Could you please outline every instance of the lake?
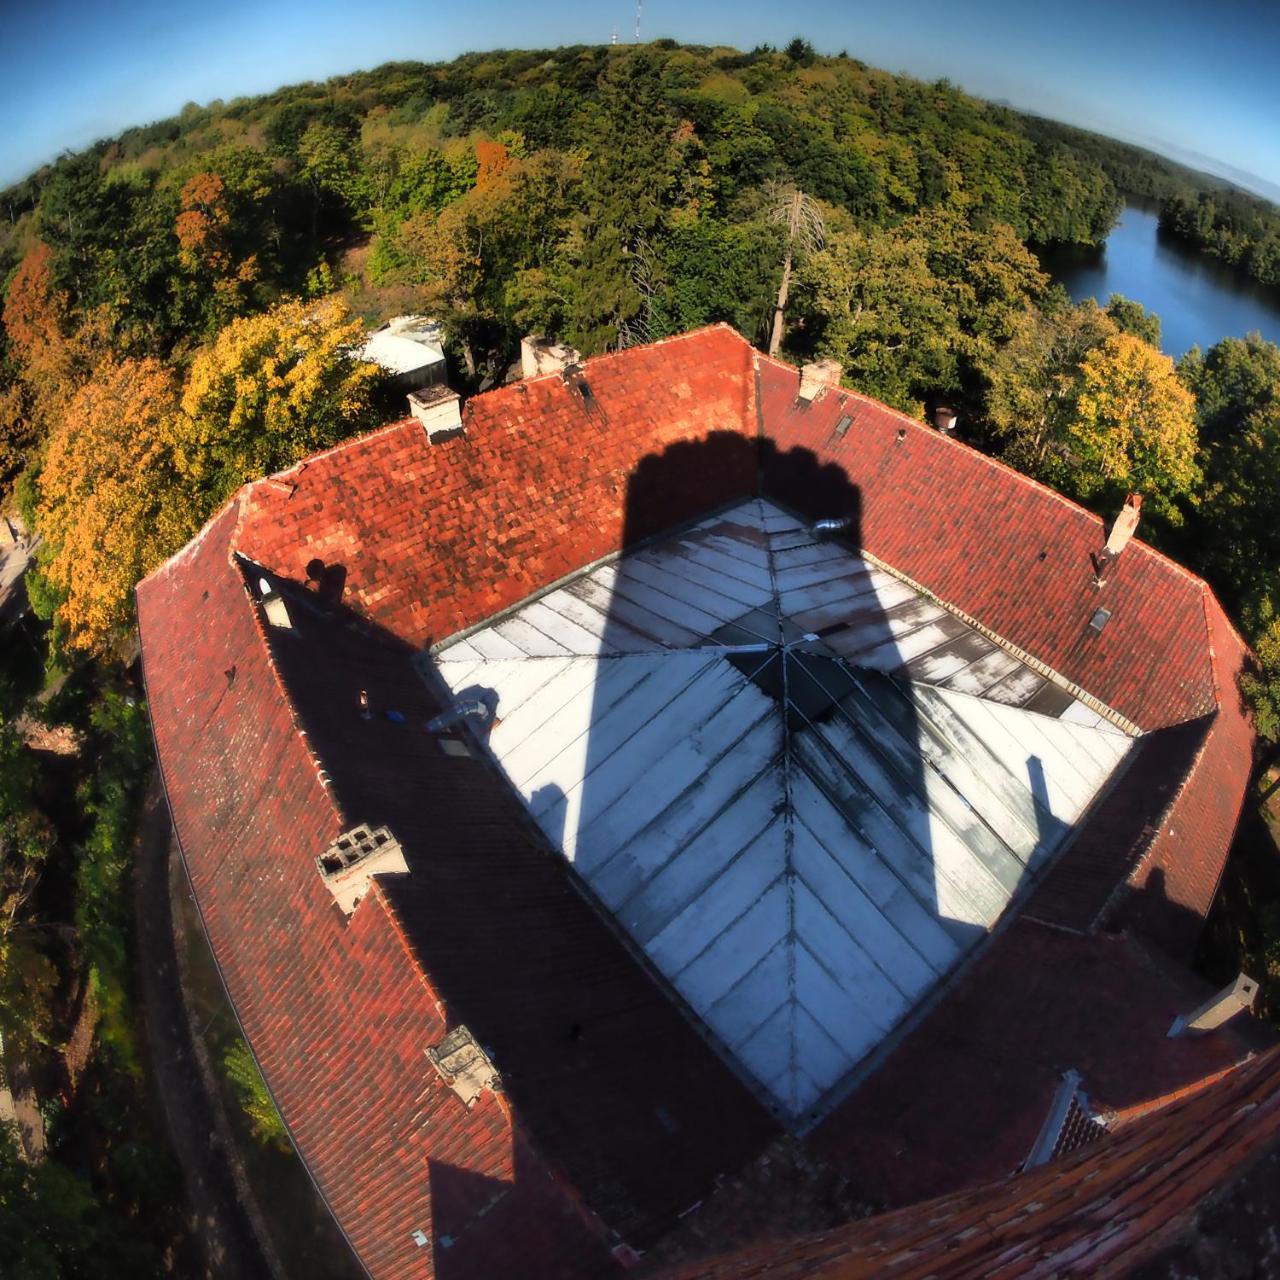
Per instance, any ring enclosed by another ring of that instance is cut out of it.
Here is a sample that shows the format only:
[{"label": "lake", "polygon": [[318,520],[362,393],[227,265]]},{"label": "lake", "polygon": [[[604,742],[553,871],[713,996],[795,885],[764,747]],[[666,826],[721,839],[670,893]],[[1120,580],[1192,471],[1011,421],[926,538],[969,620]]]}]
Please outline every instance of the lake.
[{"label": "lake", "polygon": [[1141,303],[1162,318],[1162,348],[1176,358],[1196,343],[1205,349],[1227,336],[1241,337],[1253,330],[1280,344],[1280,292],[1258,284],[1236,270],[1159,233],[1157,210],[1130,203],[1101,248],[1056,247],[1041,253],[1042,265],[1055,281],[1062,284],[1075,302],[1094,296],[1102,306],[1116,292]]}]

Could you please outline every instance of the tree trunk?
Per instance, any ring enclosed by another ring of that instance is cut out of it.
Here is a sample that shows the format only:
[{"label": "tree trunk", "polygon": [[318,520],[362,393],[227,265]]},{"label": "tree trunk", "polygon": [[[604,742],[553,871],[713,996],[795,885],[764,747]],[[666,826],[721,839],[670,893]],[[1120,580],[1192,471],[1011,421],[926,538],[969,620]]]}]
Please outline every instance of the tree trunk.
[{"label": "tree trunk", "polygon": [[476,374],[476,366],[473,348],[469,338],[464,336],[459,340],[468,377],[474,381]]},{"label": "tree trunk", "polygon": [[782,338],[784,309],[787,301],[792,263],[790,239],[784,260],[783,271],[774,314],[768,352],[771,357],[777,355]]}]

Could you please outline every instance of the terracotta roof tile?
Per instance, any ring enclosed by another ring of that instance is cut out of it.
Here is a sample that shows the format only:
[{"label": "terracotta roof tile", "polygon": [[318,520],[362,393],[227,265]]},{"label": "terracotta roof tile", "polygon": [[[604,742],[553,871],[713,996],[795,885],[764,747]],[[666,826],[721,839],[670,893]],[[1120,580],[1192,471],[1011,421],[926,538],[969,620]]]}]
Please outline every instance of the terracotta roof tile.
[{"label": "terracotta roof tile", "polygon": [[1280,1051],[1272,1051],[1192,1094],[1129,1124],[1116,1135],[1025,1174],[785,1242],[765,1242],[728,1254],[661,1270],[661,1280],[893,1280],[1021,1278],[1027,1280],[1077,1276],[1098,1280],[1127,1276],[1177,1241],[1208,1194],[1233,1183],[1280,1140]]}]

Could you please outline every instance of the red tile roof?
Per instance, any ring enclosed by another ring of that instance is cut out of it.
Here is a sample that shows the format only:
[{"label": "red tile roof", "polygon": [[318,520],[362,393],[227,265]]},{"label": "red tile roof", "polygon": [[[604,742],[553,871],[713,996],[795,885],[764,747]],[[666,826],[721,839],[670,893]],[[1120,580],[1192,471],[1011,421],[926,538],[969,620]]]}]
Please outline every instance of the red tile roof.
[{"label": "red tile roof", "polygon": [[850,1175],[869,1197],[893,1208],[1012,1172],[1027,1157],[1064,1071],[1075,1068],[1094,1107],[1121,1110],[1155,1094],[1171,1092],[1235,1062],[1274,1039],[1247,1018],[1210,1037],[1166,1037],[1175,1016],[1198,1006],[1209,993],[1208,986],[1121,933],[1080,934],[1038,924],[1022,915],[997,937],[971,970],[881,1062],[866,1080],[811,1133],[810,1145],[819,1156]]},{"label": "red tile roof", "polygon": [[[719,327],[586,363],[590,399],[550,374],[469,401],[465,434],[431,445],[415,422],[398,423],[245,488],[191,545],[139,586],[139,613],[152,718],[173,813],[207,929],[231,996],[301,1152],[374,1276],[602,1275],[613,1231],[642,1245],[766,1143],[776,1128],[686,1022],[673,997],[594,912],[488,764],[438,755],[417,727],[441,702],[411,674],[411,651],[485,618],[619,547],[764,488],[814,516],[855,500],[864,547],[1147,729],[1159,729],[1131,772],[1139,782],[1170,762],[1186,783],[1170,790],[1164,815],[1134,786],[1086,828],[1032,906],[1083,932],[1114,914],[1174,934],[1154,887],[1197,922],[1213,891],[1235,820],[1251,736],[1231,683],[1244,651],[1202,583],[1137,542],[1097,592],[1087,558],[1105,538],[1100,521],[1004,467],[862,397],[833,392],[805,410],[796,406],[796,371],[757,356],[736,333]],[[355,823],[389,824],[405,849],[410,875],[383,878],[347,922],[319,880],[314,857]],[[462,1021],[491,1052],[506,1085],[467,1110],[431,1069],[424,1051]],[[282,579],[298,623],[291,634],[266,630],[244,581],[257,565]],[[892,1125],[908,1133],[919,1120],[887,1109],[866,1148],[893,1164]],[[1084,629],[1100,601],[1115,615],[1098,638]],[[1122,849],[1106,842],[1106,814],[1129,823]],[[1109,942],[1060,934],[1085,957]],[[1077,982],[1070,965],[1049,963],[1060,986]],[[375,717],[359,718],[359,690],[369,690]],[[987,1017],[1021,1018],[1017,1000]],[[981,965],[951,1003],[983,982]],[[929,1085],[918,1062],[901,1077]],[[925,1124],[926,1148],[949,1149]]]},{"label": "red tile roof", "polygon": [[[814,517],[850,514],[831,505],[847,499],[847,490],[794,483],[796,454],[803,452],[857,489],[856,537],[866,550],[1147,731],[1185,724],[1180,732],[1147,743],[1114,795],[1103,800],[1032,904],[1042,918],[1067,927],[1095,928],[1110,909],[1175,948],[1188,951],[1220,879],[1250,770],[1253,735],[1236,683],[1248,653],[1206,583],[1136,538],[1106,572],[1106,584],[1097,588],[1091,556],[1106,542],[1106,527],[1095,516],[1016,471],[892,409],[851,392],[832,393],[808,406],[797,400],[798,374],[789,365],[757,356],[762,413],[771,450],[765,454],[765,482],[770,491]],[[1112,613],[1100,635],[1090,631],[1089,621],[1100,606]],[[1138,903],[1116,889],[1130,881],[1135,889],[1157,888]],[[1186,750],[1197,731],[1204,739],[1197,754]],[[852,421],[842,434],[835,429],[845,415]]]},{"label": "red tile roof", "polygon": [[[1027,1173],[781,1244],[769,1243],[661,1271],[662,1280],[892,1280],[1021,1278],[1027,1280],[1077,1276],[1098,1280],[1127,1276],[1177,1241],[1209,1194],[1235,1181],[1280,1140],[1280,1051],[1273,1051],[1187,1097],[1127,1125],[1109,1139]],[[1273,1205],[1259,1204],[1261,1234]]]},{"label": "red tile roof", "polygon": [[412,418],[330,450],[249,489],[238,547],[246,556],[300,582],[311,559],[345,566],[348,600],[402,639],[418,645],[437,640],[500,611],[622,545],[625,524],[629,536],[666,529],[755,490],[755,455],[745,447],[726,451],[726,464],[688,478],[684,487],[656,495],[647,511],[636,511],[629,483],[643,460],[674,444],[720,436],[743,442],[755,434],[750,348],[735,332],[720,326],[588,362],[587,374],[597,408],[591,411],[557,374],[545,375],[475,397],[465,406],[466,433],[433,446]]}]

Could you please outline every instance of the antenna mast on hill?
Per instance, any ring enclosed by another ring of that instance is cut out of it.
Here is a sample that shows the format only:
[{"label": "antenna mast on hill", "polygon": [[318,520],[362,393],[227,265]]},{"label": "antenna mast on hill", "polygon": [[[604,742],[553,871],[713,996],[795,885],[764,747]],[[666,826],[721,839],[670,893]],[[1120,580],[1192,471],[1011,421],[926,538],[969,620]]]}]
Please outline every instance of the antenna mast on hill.
[{"label": "antenna mast on hill", "polygon": [[635,26],[634,39],[636,43],[640,43],[641,23],[641,16],[643,0],[637,0],[636,9]]}]

